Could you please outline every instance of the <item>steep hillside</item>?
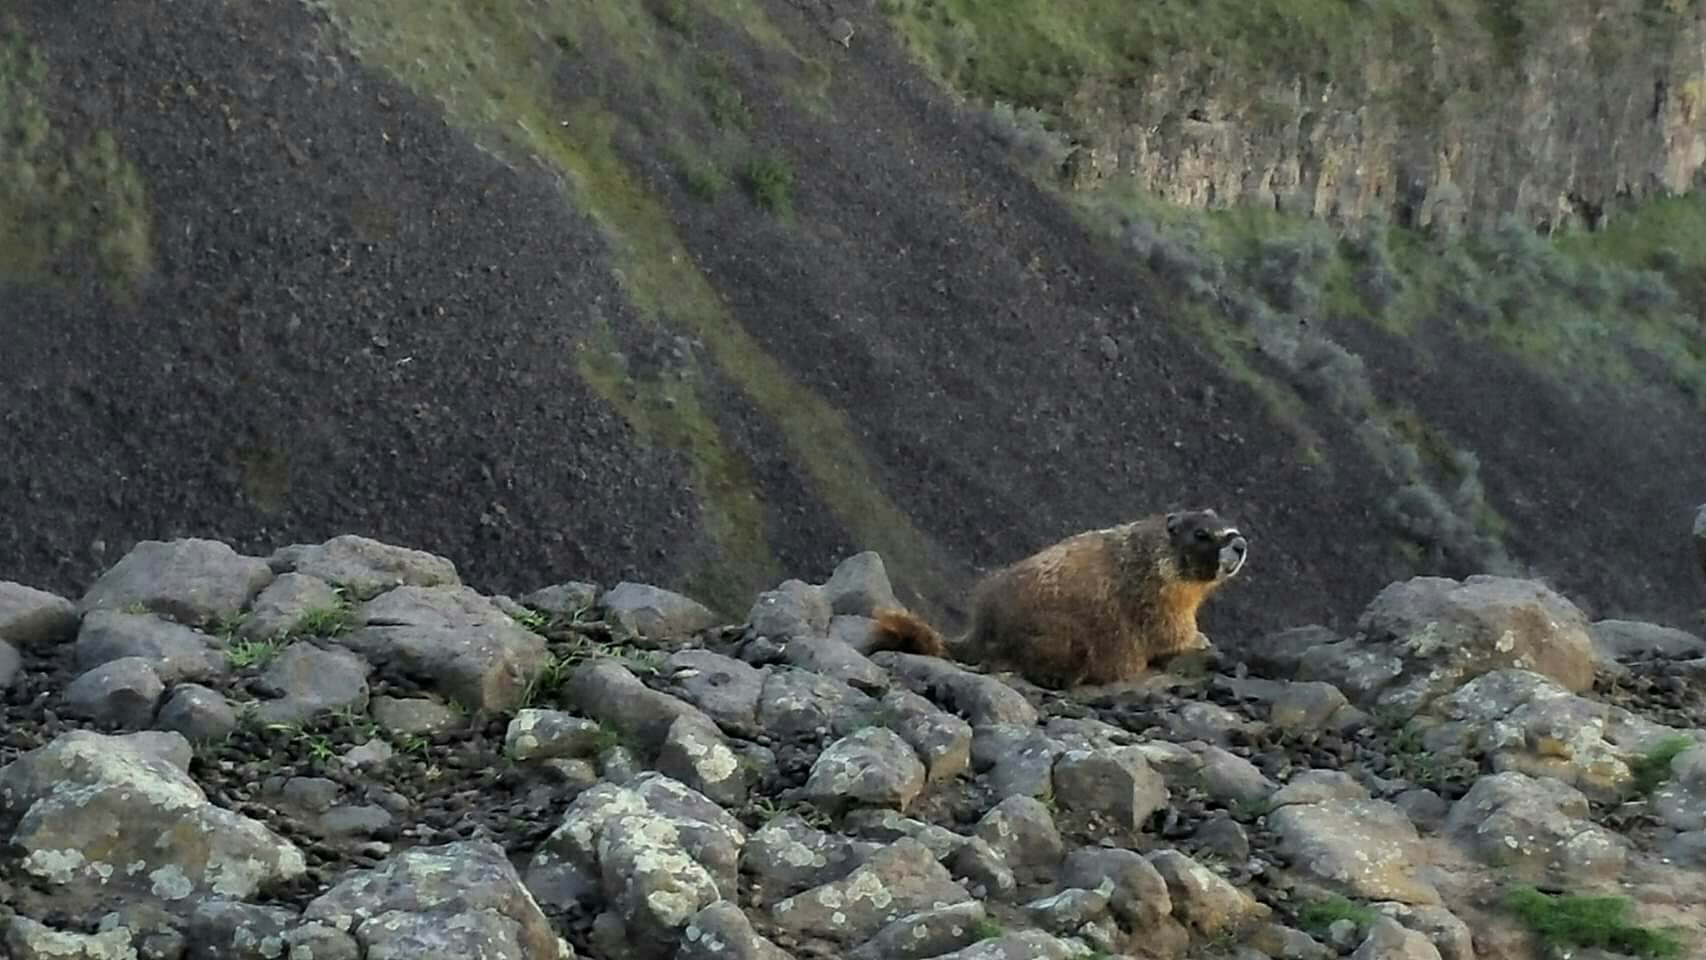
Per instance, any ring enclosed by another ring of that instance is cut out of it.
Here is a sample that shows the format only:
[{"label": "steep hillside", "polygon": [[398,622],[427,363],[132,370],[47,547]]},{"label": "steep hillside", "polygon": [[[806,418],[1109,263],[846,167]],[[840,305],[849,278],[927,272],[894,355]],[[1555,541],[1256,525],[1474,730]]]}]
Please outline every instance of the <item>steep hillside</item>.
[{"label": "steep hillside", "polygon": [[1519,231],[1434,240],[1398,227],[1340,237],[1311,221],[1161,207],[1129,177],[1060,192],[1049,174],[1062,142],[1032,116],[957,95],[918,54],[920,7],[844,10],[766,0],[635,3],[424,0],[114,3],[96,20],[41,0],[9,5],[0,81],[9,128],[0,153],[0,302],[7,343],[0,411],[0,567],[5,576],[72,591],[140,536],[212,535],[254,552],[352,529],[457,556],[470,582],[498,592],[544,579],[648,577],[735,610],[784,574],[818,577],[855,549],[881,550],[905,600],[951,616],[970,574],[1070,531],[1172,506],[1214,504],[1248,528],[1256,550],[1247,576],[1207,613],[1210,632],[1252,635],[1282,623],[1341,623],[1394,576],[1534,567],[1596,612],[1684,621],[1700,606],[1685,535],[1706,447],[1697,316],[1701,251],[1642,225],[1706,221],[1691,198],[1639,209],[1598,237],[1546,242]]}]

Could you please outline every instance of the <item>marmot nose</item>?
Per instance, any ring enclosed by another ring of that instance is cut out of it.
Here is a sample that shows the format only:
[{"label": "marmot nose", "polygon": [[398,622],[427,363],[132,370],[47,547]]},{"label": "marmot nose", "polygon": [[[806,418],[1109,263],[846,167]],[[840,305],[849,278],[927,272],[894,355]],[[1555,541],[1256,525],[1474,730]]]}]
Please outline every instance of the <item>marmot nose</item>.
[{"label": "marmot nose", "polygon": [[1231,540],[1230,545],[1235,552],[1241,555],[1247,552],[1247,540],[1242,536],[1236,536]]}]

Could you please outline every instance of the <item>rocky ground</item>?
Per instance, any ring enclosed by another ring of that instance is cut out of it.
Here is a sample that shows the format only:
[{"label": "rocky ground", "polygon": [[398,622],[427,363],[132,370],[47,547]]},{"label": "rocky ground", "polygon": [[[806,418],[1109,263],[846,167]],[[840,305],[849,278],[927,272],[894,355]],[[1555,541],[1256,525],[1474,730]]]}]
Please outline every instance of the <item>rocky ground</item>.
[{"label": "rocky ground", "polygon": [[863,650],[865,616],[895,595],[879,556],[849,556],[823,585],[790,580],[758,596],[742,624],[724,624],[695,600],[642,584],[557,583],[518,598],[482,595],[445,558],[348,535],[255,558],[208,539],[140,543],[73,601],[20,584],[0,584],[0,837],[0,952],[12,957],[191,958],[589,957],[616,960],[1142,957],[1435,958],[1706,955],[1706,642],[1654,624],[1590,619],[1539,582],[1486,577],[1397,581],[1372,598],[1348,637],[1308,624],[1171,665],[1138,685],[1057,693],[953,663]]}]

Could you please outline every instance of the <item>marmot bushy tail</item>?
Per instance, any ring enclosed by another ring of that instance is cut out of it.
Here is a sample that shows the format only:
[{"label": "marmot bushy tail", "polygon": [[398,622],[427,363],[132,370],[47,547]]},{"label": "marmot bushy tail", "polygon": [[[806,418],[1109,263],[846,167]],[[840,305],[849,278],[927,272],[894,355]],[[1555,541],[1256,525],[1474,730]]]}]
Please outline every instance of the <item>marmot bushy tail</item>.
[{"label": "marmot bushy tail", "polygon": [[1014,669],[1037,684],[1054,687],[1127,681],[1142,675],[1152,660],[1208,646],[1195,621],[1199,607],[1218,588],[1241,571],[1247,558],[1248,542],[1237,528],[1224,523],[1211,508],[1148,517],[1118,526],[1075,534],[989,575],[975,588],[971,626],[963,637],[948,640],[921,618],[899,609],[876,610],[868,651],[897,650],[921,655],[964,659]]}]

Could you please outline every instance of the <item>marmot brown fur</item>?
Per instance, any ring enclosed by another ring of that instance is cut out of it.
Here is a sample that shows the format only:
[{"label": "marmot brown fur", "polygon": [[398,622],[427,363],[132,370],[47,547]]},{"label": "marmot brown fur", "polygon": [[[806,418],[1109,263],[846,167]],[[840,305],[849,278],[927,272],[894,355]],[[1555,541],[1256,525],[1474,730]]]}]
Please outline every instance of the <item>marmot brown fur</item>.
[{"label": "marmot brown fur", "polygon": [[1210,509],[1151,516],[1111,528],[1081,532],[989,575],[974,590],[972,622],[965,636],[949,641],[918,616],[894,608],[877,609],[870,651],[891,650],[970,661],[1014,669],[1036,684],[1055,688],[1128,681],[1140,676],[1154,659],[1208,646],[1197,627],[1196,612],[1209,595],[1242,569],[1248,550],[1247,539]]}]

